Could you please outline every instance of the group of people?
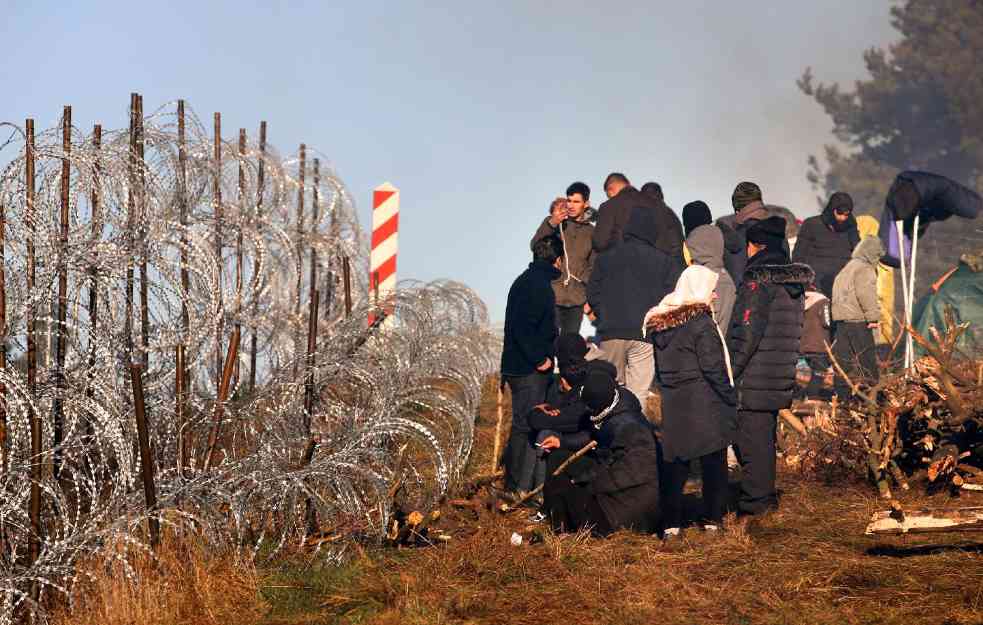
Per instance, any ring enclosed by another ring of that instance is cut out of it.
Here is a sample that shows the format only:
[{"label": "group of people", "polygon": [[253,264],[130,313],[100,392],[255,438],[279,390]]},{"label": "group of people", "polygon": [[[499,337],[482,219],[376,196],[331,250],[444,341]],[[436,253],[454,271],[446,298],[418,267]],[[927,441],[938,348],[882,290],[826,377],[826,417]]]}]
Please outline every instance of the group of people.
[{"label": "group of people", "polygon": [[[831,366],[824,349],[832,341],[839,360],[859,375],[872,379],[877,370],[872,331],[881,315],[876,293],[876,266],[884,252],[877,237],[860,239],[849,194],[835,192],[821,215],[806,220],[790,241],[788,222],[765,205],[759,185],[741,181],[732,194],[733,213],[714,222],[709,207],[699,200],[684,206],[681,221],[667,205],[657,182],[636,189],[622,173],[611,173],[603,183],[607,201],[592,209],[588,184],[576,182],[550,204],[549,213],[531,238],[532,263],[513,283],[508,295],[501,369],[502,383],[511,390],[512,424],[504,460],[508,489],[525,493],[544,486],[534,516],[549,521],[558,532],[588,528],[601,536],[624,527],[678,537],[683,523],[683,489],[695,459],[701,464],[704,513],[699,521],[707,531],[721,528],[728,501],[728,448],[733,447],[742,469],[738,513],[758,514],[776,507],[776,432],[778,411],[788,407],[797,391],[796,373],[806,363],[822,377]],[[642,412],[653,387],[661,397],[661,422],[658,432]],[[596,330],[590,343],[579,334],[585,315]],[[577,454],[593,441],[590,452]]]}]

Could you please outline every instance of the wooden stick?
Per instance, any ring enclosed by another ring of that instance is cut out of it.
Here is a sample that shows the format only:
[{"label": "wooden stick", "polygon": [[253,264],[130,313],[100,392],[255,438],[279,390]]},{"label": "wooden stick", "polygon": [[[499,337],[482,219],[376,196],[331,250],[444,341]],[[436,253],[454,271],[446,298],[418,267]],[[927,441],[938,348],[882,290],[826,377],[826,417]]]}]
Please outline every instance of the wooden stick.
[{"label": "wooden stick", "polygon": [[[5,258],[5,236],[6,214],[5,206],[0,197],[0,328],[6,328],[7,323],[6,318]],[[7,452],[7,426],[6,403],[6,386],[0,383],[0,476],[6,473],[8,457]],[[5,371],[7,366],[7,347],[5,341],[0,341],[0,371]]]},{"label": "wooden stick", "polygon": [[[213,164],[214,170],[212,194],[213,198],[213,210],[215,221],[215,254],[219,269],[218,276],[218,306],[220,310],[223,305],[223,286],[224,265],[222,253],[223,248],[222,231],[222,220],[224,216],[224,209],[222,203],[221,178],[222,157],[221,134],[221,113],[215,112],[213,118],[213,128],[214,132],[213,141]],[[224,319],[220,315],[216,331],[216,369],[220,376],[222,375],[222,338],[224,331]]]},{"label": "wooden stick", "polygon": [[[263,197],[265,185],[265,160],[267,125],[266,121],[261,121],[259,135],[259,159],[257,181],[256,218],[258,220],[262,213]],[[255,326],[251,334],[250,357],[250,391],[254,393],[256,385],[257,351],[257,330]],[[253,299],[253,313],[254,319],[258,312],[259,283],[257,279],[260,269],[258,257],[254,258],[252,279],[254,284]]]},{"label": "wooden stick", "polygon": [[957,509],[921,509],[903,512],[900,509],[876,512],[864,532],[868,535],[898,535],[912,533],[929,533],[959,531],[983,531],[983,506]]},{"label": "wooden stick", "polygon": [[493,450],[493,454],[491,464],[491,474],[497,473],[498,468],[499,456],[501,452],[501,433],[504,415],[503,410],[503,384],[499,382],[497,392],[497,417]]},{"label": "wooden stick", "polygon": [[136,141],[138,165],[138,182],[137,193],[139,222],[140,248],[141,252],[140,271],[141,330],[141,359],[144,369],[149,369],[149,339],[150,327],[149,312],[150,308],[149,299],[149,278],[148,274],[146,230],[145,226],[146,214],[146,183],[145,176],[146,170],[144,148],[144,129],[143,100],[142,95],[137,94],[137,128]]},{"label": "wooden stick", "polygon": [[[566,470],[568,466],[592,450],[597,447],[597,441],[591,441],[560,464],[551,476],[558,476]],[[537,495],[543,489],[545,482],[520,497],[510,505],[505,504],[500,508],[504,512],[508,512],[514,510],[526,501]]]},{"label": "wooden stick", "polygon": [[213,423],[209,435],[206,453],[205,452],[203,470],[208,471],[212,465],[221,426],[224,404],[227,399],[238,348],[240,338],[238,333],[233,331],[223,369],[217,397],[213,413]]},{"label": "wooden stick", "polygon": [[787,409],[779,410],[779,414],[798,434],[805,436],[807,431],[802,421]]},{"label": "wooden stick", "polygon": [[142,377],[142,366],[137,363],[131,363],[130,370],[139,443],[142,475],[151,545],[155,550],[159,544],[160,535],[159,520],[156,515],[157,506],[153,457],[150,449],[148,428],[146,419],[144,395]]},{"label": "wooden stick", "polygon": [[[295,302],[295,308],[294,312],[295,318],[299,319],[302,294],[303,261],[305,256],[304,233],[304,204],[306,157],[306,144],[299,144],[299,164],[298,187],[296,210],[297,264],[297,272]],[[300,347],[300,332],[299,327],[295,337],[294,377],[296,377],[298,368]]]},{"label": "wooden stick", "polygon": [[[40,484],[42,477],[42,468],[40,462],[42,446],[42,430],[40,417],[33,407],[36,391],[37,348],[35,335],[36,313],[32,297],[36,286],[35,243],[35,131],[33,119],[27,119],[25,123],[26,142],[25,149],[25,185],[26,205],[25,224],[27,228],[26,255],[27,276],[27,359],[28,394],[32,402],[28,404],[28,415],[31,437],[31,481],[29,507],[29,516],[31,527],[28,549],[28,556],[30,564],[36,562],[40,554],[40,542],[42,534]],[[39,598],[40,590],[39,582],[35,581],[31,584],[31,597],[35,602]]]},{"label": "wooden stick", "polygon": [[826,351],[830,358],[831,362],[835,369],[846,382],[855,396],[859,397],[874,408],[880,408],[879,404],[872,397],[860,390],[859,386],[854,383],[842,368],[833,354],[830,344],[824,341]]},{"label": "wooden stick", "polygon": [[63,406],[65,353],[67,344],[66,335],[68,274],[67,253],[68,244],[71,162],[71,118],[72,110],[70,106],[65,106],[63,110],[62,126],[63,152],[60,186],[60,222],[58,266],[57,333],[56,343],[55,384],[56,388],[52,403],[53,423],[53,439],[52,474],[56,479],[61,473],[61,446],[63,439]]},{"label": "wooden stick", "polygon": [[187,419],[185,397],[185,363],[184,348],[183,344],[178,344],[175,349],[176,362],[175,373],[175,418],[178,429],[177,441],[178,455],[178,471],[183,477],[188,466],[189,449],[187,443]]},{"label": "wooden stick", "polygon": [[346,256],[343,259],[343,278],[345,293],[345,304],[346,318],[351,317],[352,307],[351,278],[350,259]]},{"label": "wooden stick", "polygon": [[311,433],[312,420],[314,405],[314,372],[316,352],[318,307],[319,303],[317,289],[311,289],[309,304],[309,321],[306,363],[304,413],[303,418],[304,432],[308,437]]},{"label": "wooden stick", "polygon": [[131,93],[130,102],[129,136],[130,148],[128,163],[127,212],[127,228],[126,237],[128,248],[125,299],[124,330],[127,352],[127,358],[132,362],[133,342],[134,271],[133,256],[135,241],[134,230],[136,226],[136,200],[135,196],[136,180],[136,131],[137,93]]}]

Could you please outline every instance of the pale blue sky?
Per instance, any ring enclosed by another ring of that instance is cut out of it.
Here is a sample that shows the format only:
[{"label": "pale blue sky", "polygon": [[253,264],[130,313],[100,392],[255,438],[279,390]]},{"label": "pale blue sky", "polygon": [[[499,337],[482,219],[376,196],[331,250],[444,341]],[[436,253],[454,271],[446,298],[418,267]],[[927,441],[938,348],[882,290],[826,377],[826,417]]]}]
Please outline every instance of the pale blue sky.
[{"label": "pale blue sky", "polygon": [[487,301],[493,319],[502,319],[509,282],[528,264],[528,240],[553,198],[576,178],[591,184],[595,206],[603,199],[601,181],[610,170],[624,171],[636,184],[657,179],[674,209],[701,198],[719,215],[729,210],[729,194],[739,179],[759,181],[767,201],[787,205],[803,217],[816,213],[815,197],[805,178],[806,158],[830,140],[830,121],[795,87],[795,80],[809,64],[821,80],[851,81],[863,77],[862,50],[894,40],[886,0],[789,2],[435,2],[68,2],[5,0],[0,39],[3,43],[0,121],[19,121],[33,115],[41,128],[56,123],[63,104],[72,104],[76,126],[124,127],[130,91],[142,92],[147,112],[174,98],[186,98],[204,121],[219,110],[229,134],[242,125],[254,133],[260,119],[269,120],[269,139],[286,154],[303,141],[328,155],[356,198],[364,227],[369,228],[370,189],[388,179],[401,189],[400,278],[450,278],[469,284]]}]

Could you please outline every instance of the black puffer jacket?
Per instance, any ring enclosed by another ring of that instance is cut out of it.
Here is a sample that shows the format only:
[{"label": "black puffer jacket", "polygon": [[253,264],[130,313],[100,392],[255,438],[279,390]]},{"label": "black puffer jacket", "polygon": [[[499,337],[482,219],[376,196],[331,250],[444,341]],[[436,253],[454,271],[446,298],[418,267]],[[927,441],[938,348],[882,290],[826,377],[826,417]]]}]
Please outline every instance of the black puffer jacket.
[{"label": "black puffer jacket", "polygon": [[824,295],[831,298],[833,283],[836,276],[849,261],[853,250],[860,240],[856,219],[852,214],[843,225],[836,224],[831,205],[827,205],[822,214],[805,220],[800,228],[792,257],[794,262],[809,265],[816,273],[816,284]]},{"label": "black puffer jacket", "polygon": [[559,271],[544,261],[533,261],[513,283],[508,294],[501,365],[501,375],[521,376],[531,374],[547,358],[553,356],[554,341],[557,335],[555,315],[555,298],[551,282],[560,275]]},{"label": "black puffer jacket", "polygon": [[595,261],[587,291],[588,302],[597,318],[597,335],[602,340],[617,339],[642,340],[641,326],[645,313],[673,289],[683,268],[681,263],[657,248],[658,225],[655,213],[645,208],[640,208],[632,212],[625,230],[623,243],[599,255]]},{"label": "black puffer jacket", "polygon": [[661,440],[664,460],[671,462],[679,460],[686,461],[723,449],[732,442],[736,412],[736,393],[728,378],[724,356],[724,348],[707,304],[690,304],[653,317],[651,321],[656,358],[656,378],[661,395],[663,420]]},{"label": "black puffer jacket", "polygon": [[750,410],[776,411],[790,406],[795,384],[795,366],[798,358],[803,321],[805,287],[814,280],[814,273],[808,265],[790,263],[787,255],[780,249],[768,248],[750,259],[742,283],[738,288],[737,298],[727,338],[738,395],[738,407]]},{"label": "black puffer jacket", "polygon": [[586,480],[589,491],[595,495],[612,529],[631,528],[645,533],[656,530],[659,501],[659,461],[656,440],[652,427],[642,414],[637,401],[625,387],[617,387],[620,399],[614,410],[602,423],[599,429],[592,429],[592,437],[599,445],[591,454],[597,462],[592,471],[578,479]]},{"label": "black puffer jacket", "polygon": [[616,195],[600,205],[593,235],[593,247],[596,254],[611,249],[623,240],[633,209],[637,207],[646,207],[652,211],[655,225],[655,237],[653,244],[671,257],[678,259],[679,264],[683,262],[683,228],[678,218],[666,204],[654,196],[642,193],[633,187],[627,186]]}]

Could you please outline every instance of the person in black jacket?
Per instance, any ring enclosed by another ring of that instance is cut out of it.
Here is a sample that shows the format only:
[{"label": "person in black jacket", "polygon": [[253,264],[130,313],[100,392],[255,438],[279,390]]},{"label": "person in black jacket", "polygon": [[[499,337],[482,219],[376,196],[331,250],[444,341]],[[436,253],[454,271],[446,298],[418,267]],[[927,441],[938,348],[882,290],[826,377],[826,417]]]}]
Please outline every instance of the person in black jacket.
[{"label": "person in black jacket", "polygon": [[680,534],[683,510],[683,490],[692,460],[700,459],[703,482],[703,500],[707,510],[703,520],[705,530],[717,530],[722,524],[728,491],[726,448],[733,440],[736,412],[736,397],[723,336],[713,319],[710,304],[719,275],[707,267],[692,265],[683,272],[674,291],[646,316],[646,327],[652,334],[656,357],[656,378],[660,392],[663,419],[661,440],[663,456],[662,477],[664,535],[668,537]]},{"label": "person in black jacket", "polygon": [[832,297],[833,282],[839,273],[851,259],[851,254],[860,240],[857,223],[853,213],[853,201],[850,195],[844,192],[837,192],[831,195],[826,206],[821,215],[807,218],[801,226],[793,253],[793,261],[809,265],[816,273],[816,283],[821,293],[828,298]]},{"label": "person in black jacket", "polygon": [[600,205],[592,239],[595,255],[611,249],[623,241],[624,233],[632,211],[637,207],[644,207],[653,212],[656,237],[653,244],[665,253],[683,263],[683,233],[679,220],[675,215],[655,193],[643,193],[634,188],[622,173],[611,173],[604,182],[604,190],[609,199]]},{"label": "person in black jacket", "polygon": [[681,263],[657,247],[658,229],[657,215],[652,211],[640,206],[632,212],[625,230],[623,243],[600,255],[595,261],[588,288],[587,298],[600,340],[601,357],[615,365],[618,371],[618,382],[625,385],[642,403],[646,400],[654,374],[651,343],[642,339],[642,324],[645,313],[671,291],[682,269]]},{"label": "person in black jacket", "polygon": [[775,441],[778,411],[790,406],[795,387],[795,367],[799,354],[806,286],[813,282],[815,273],[805,264],[792,264],[784,248],[785,220],[780,217],[770,217],[747,228],[749,261],[738,292],[727,339],[738,396],[738,414],[735,441],[742,466],[742,477],[739,511],[753,515],[777,506],[775,483]]},{"label": "person in black jacket", "polygon": [[640,405],[627,389],[617,385],[610,372],[596,363],[587,363],[588,371],[580,396],[587,425],[575,433],[545,440],[542,447],[550,449],[581,447],[592,439],[598,446],[568,471],[554,477],[551,470],[544,489],[553,528],[557,531],[575,531],[588,526],[595,535],[603,536],[620,529],[632,529],[642,532],[653,532],[657,525],[659,500],[659,474],[658,451],[653,429],[642,414]]},{"label": "person in black jacket", "polygon": [[768,212],[764,204],[760,187],[756,183],[744,181],[738,184],[732,195],[732,203],[735,213],[718,219],[716,223],[723,233],[725,245],[724,265],[735,285],[739,285],[742,279],[747,262],[747,246],[746,229],[755,222],[768,217]]},{"label": "person in black jacket", "polygon": [[555,298],[551,283],[560,275],[559,267],[562,260],[562,245],[556,238],[545,238],[533,245],[533,261],[511,286],[507,300],[501,368],[502,381],[510,386],[512,401],[512,428],[506,452],[505,466],[507,487],[514,491],[527,491],[534,488],[536,453],[529,439],[530,431],[525,419],[531,409],[544,401],[553,368],[553,350],[557,332],[555,316]]}]

